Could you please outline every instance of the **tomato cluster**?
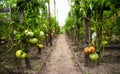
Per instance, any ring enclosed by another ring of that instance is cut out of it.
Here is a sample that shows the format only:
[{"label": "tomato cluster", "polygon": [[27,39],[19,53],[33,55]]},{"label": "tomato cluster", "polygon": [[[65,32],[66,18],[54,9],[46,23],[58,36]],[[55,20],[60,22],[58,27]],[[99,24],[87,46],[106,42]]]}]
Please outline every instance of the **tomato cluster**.
[{"label": "tomato cluster", "polygon": [[94,53],[96,50],[94,46],[89,46],[91,47],[85,47],[84,50],[84,54],[88,55],[90,53]]},{"label": "tomato cluster", "polygon": [[35,30],[35,32],[31,32],[33,31],[27,29],[27,30],[24,31],[25,34],[28,39],[27,41],[32,44],[37,44],[39,41],[38,37],[43,37],[44,36],[44,32],[39,30]]},{"label": "tomato cluster", "polygon": [[84,49],[84,53],[85,55],[89,55],[90,60],[96,60],[100,57],[99,56],[96,52],[96,50],[94,46],[89,46],[91,47],[85,47]]},{"label": "tomato cluster", "polygon": [[16,58],[20,59],[24,59],[24,58],[28,57],[28,54],[24,52],[21,50],[17,50],[15,54]]}]

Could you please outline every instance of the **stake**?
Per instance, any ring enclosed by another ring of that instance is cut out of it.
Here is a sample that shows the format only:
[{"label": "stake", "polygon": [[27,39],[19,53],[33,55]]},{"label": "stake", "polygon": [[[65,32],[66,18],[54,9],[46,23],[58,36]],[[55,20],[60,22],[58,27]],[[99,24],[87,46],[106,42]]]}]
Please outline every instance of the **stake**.
[{"label": "stake", "polygon": [[49,28],[49,32],[48,33],[50,46],[52,46],[52,41],[51,30],[50,17],[50,2],[48,2],[48,16]]}]

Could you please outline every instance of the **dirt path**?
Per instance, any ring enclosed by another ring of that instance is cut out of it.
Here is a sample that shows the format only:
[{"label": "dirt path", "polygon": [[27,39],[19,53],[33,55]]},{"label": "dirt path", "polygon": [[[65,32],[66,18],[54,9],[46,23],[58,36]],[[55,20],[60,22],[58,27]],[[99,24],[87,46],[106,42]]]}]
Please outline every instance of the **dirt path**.
[{"label": "dirt path", "polygon": [[43,72],[43,74],[81,74],[81,73],[78,67],[76,66],[75,65],[72,59],[70,59],[74,56],[72,56],[72,52],[70,50],[65,38],[65,35],[61,34],[58,38],[57,42],[56,47],[53,51],[46,64],[45,68]]}]

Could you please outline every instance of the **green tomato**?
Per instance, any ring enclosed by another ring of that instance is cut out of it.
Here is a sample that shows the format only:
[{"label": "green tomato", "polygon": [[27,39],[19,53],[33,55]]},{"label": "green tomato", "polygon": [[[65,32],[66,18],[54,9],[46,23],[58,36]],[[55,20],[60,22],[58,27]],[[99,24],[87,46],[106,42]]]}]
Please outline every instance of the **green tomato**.
[{"label": "green tomato", "polygon": [[44,36],[44,32],[42,31],[40,31],[40,37]]},{"label": "green tomato", "polygon": [[27,53],[23,52],[21,56],[22,60],[23,59],[27,57]]},{"label": "green tomato", "polygon": [[22,35],[20,33],[16,33],[18,34],[15,34],[15,38],[18,39],[20,39]]},{"label": "green tomato", "polygon": [[102,46],[104,46],[109,43],[106,41],[102,41]]},{"label": "green tomato", "polygon": [[97,60],[99,57],[100,56],[96,53],[91,53],[89,56],[90,60]]},{"label": "green tomato", "polygon": [[30,31],[27,29],[24,31],[25,34]]},{"label": "green tomato", "polygon": [[26,36],[31,37],[35,36],[34,35],[34,33],[30,31],[26,33]]},{"label": "green tomato", "polygon": [[22,59],[21,58],[23,51],[21,50],[17,50],[15,54],[15,55],[18,59]]},{"label": "green tomato", "polygon": [[31,38],[30,37],[29,42],[33,44],[37,44],[38,43],[38,39],[36,38]]},{"label": "green tomato", "polygon": [[16,30],[13,30],[13,33],[14,35],[18,33],[17,32]]}]

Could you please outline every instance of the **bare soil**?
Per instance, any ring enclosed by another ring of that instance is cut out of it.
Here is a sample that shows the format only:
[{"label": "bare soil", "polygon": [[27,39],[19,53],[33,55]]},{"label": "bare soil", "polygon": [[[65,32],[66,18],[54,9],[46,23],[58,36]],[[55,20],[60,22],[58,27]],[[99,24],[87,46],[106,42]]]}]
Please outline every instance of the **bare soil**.
[{"label": "bare soil", "polygon": [[[35,47],[31,47],[30,49],[31,55],[30,60],[32,68],[33,69],[29,70],[25,69],[25,64],[23,59],[22,61],[22,65],[23,63],[22,70],[20,70],[16,69],[16,65],[15,65],[13,57],[14,55],[11,56],[11,54],[7,54],[1,57],[0,58],[0,74],[116,74],[120,74],[120,43],[114,43],[106,48],[104,57],[102,61],[99,65],[92,68],[84,67],[84,59],[83,48],[79,50],[75,47],[77,47],[72,41],[68,41],[70,40],[66,37],[66,39],[64,34],[62,34],[57,37],[59,38],[55,38],[53,41],[53,45],[52,47],[48,47],[42,48],[42,53],[41,55],[37,53],[37,49]],[[71,51],[71,50],[75,51],[74,54],[76,55],[81,66],[80,65],[81,70],[79,69],[78,64],[77,65],[74,57]],[[47,57],[47,55],[52,51],[51,55],[49,56],[45,66],[43,64],[43,68],[41,68],[43,62]],[[38,71],[40,70],[41,72]],[[5,70],[4,68],[5,66]],[[24,69],[24,73],[23,72]]]},{"label": "bare soil", "polygon": [[76,65],[75,65],[72,53],[69,48],[68,43],[67,45],[66,39],[64,34],[60,34],[62,35],[59,35],[58,40],[57,40],[55,49],[53,49],[53,51],[51,55],[46,63],[46,66],[45,66],[43,71],[42,74],[82,74],[78,66]]}]

